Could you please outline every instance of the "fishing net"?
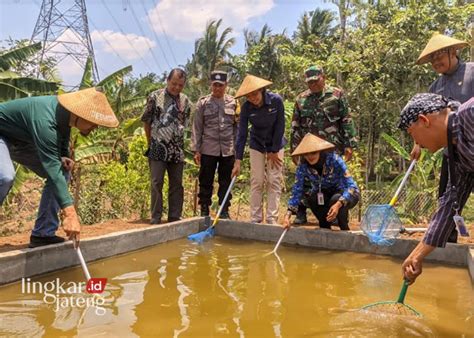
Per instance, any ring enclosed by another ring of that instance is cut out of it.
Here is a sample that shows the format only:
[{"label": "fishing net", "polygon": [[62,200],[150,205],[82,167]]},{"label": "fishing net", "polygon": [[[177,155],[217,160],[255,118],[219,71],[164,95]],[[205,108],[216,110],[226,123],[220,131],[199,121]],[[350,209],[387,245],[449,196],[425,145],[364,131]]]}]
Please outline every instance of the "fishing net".
[{"label": "fishing net", "polygon": [[202,243],[205,239],[210,238],[214,236],[215,232],[214,226],[211,226],[205,230],[188,236],[188,239],[195,242]]},{"label": "fishing net", "polygon": [[410,306],[396,301],[386,301],[384,302],[380,302],[368,305],[363,307],[362,310],[365,310],[378,313],[379,314],[390,314],[408,316],[415,316],[419,317],[422,315]]},{"label": "fishing net", "polygon": [[404,299],[405,299],[409,284],[407,280],[404,280],[399,296],[397,301],[384,301],[370,304],[363,307],[362,310],[374,312],[379,315],[388,315],[386,314],[409,316],[414,316],[421,317],[421,314],[419,313],[409,305],[404,304]]},{"label": "fishing net", "polygon": [[399,234],[402,227],[402,224],[393,206],[387,204],[382,205],[369,205],[361,221],[360,227],[371,243],[378,245],[383,245],[387,246],[392,245]]}]

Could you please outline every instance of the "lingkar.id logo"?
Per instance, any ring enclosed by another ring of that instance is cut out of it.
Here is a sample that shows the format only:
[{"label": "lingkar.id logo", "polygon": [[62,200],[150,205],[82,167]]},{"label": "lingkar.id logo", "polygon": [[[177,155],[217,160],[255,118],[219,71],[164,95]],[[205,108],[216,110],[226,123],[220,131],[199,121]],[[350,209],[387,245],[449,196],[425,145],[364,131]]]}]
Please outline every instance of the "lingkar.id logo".
[{"label": "lingkar.id logo", "polygon": [[56,312],[64,308],[87,308],[91,307],[95,308],[96,315],[103,315],[107,312],[104,306],[105,302],[105,298],[101,294],[105,289],[107,278],[91,278],[87,283],[83,282],[61,282],[59,278],[46,282],[31,281],[31,278],[22,278],[22,294],[43,294],[43,300],[46,304],[53,305]]}]

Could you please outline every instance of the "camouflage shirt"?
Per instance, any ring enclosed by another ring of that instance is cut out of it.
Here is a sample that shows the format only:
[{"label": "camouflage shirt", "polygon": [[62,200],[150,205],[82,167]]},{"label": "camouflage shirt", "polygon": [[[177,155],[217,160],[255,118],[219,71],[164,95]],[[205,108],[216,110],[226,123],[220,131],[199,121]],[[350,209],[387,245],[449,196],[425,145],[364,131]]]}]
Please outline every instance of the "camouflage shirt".
[{"label": "camouflage shirt", "polygon": [[291,152],[296,148],[306,133],[311,133],[328,141],[336,145],[338,152],[343,153],[344,148],[357,148],[356,131],[353,121],[350,116],[347,102],[341,90],[337,88],[326,86],[322,93],[312,93],[309,89],[298,95],[295,104],[291,128]]}]

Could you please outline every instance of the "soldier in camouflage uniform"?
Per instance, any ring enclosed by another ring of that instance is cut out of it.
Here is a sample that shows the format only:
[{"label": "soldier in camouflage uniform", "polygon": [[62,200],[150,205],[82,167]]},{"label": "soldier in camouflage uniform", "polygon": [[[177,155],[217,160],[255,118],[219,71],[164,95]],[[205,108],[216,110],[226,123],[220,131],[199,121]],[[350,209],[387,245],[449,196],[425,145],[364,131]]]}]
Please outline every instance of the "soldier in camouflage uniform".
[{"label": "soldier in camouflage uniform", "polygon": [[[341,89],[334,87],[326,86],[324,72],[322,68],[318,66],[311,66],[305,72],[305,80],[308,86],[307,90],[299,94],[295,103],[291,129],[291,138],[290,145],[292,153],[306,133],[311,133],[328,141],[336,145],[336,150],[340,155],[344,154],[346,162],[350,160],[352,156],[352,151],[357,145],[355,126],[350,116],[347,102]],[[297,224],[303,224],[307,222],[306,217],[306,207],[301,204],[294,223]],[[298,159],[294,158],[295,163]]]}]

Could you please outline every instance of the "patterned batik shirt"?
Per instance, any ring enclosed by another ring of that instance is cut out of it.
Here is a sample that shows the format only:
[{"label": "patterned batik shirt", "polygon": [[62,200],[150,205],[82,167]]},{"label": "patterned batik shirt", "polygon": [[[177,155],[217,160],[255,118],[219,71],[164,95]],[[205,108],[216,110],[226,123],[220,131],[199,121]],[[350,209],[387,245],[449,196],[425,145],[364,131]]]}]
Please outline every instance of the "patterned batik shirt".
[{"label": "patterned batik shirt", "polygon": [[328,141],[336,145],[336,150],[342,154],[345,148],[357,148],[356,132],[353,120],[350,115],[346,99],[341,89],[326,86],[321,93],[312,93],[309,89],[298,95],[295,104],[291,127],[291,152],[295,149],[306,134],[311,133]]},{"label": "patterned batik shirt", "polygon": [[184,132],[190,117],[191,104],[187,96],[181,93],[178,97],[171,96],[166,89],[161,89],[151,93],[148,98],[146,108],[141,120],[151,125],[151,135],[150,150],[148,156],[151,160],[178,163],[184,161]]},{"label": "patterned batik shirt", "polygon": [[[333,191],[342,193],[341,202],[349,201],[352,196],[359,196],[360,193],[357,185],[350,174],[344,161],[341,157],[333,152],[328,152],[323,167],[321,176],[316,169],[304,161],[298,165],[296,173],[296,179],[292,189],[292,195],[288,202],[288,209],[295,214],[298,210],[298,206],[301,202],[308,207],[307,199],[320,191]],[[307,187],[311,187],[309,190]]]}]

